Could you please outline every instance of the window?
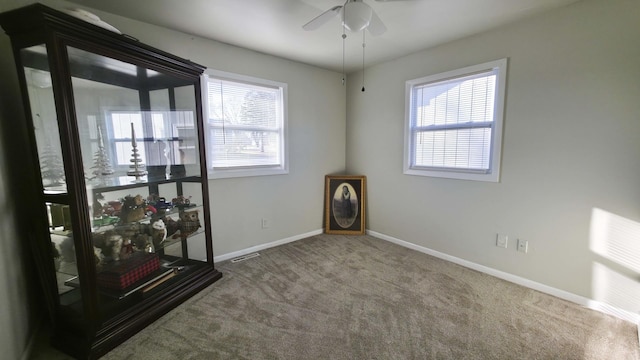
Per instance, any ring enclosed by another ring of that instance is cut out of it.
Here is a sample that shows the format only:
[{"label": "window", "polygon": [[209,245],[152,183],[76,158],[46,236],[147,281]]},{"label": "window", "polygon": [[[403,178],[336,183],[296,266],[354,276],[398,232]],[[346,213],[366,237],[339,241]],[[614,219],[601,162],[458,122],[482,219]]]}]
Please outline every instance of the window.
[{"label": "window", "polygon": [[[144,135],[142,123],[142,114],[139,112],[111,112],[110,117],[111,121],[110,125],[113,132],[113,140],[115,147],[115,151],[116,157],[115,162],[117,166],[129,166],[132,153],[132,144],[131,146],[132,125],[137,136],[135,136],[139,142]],[[139,154],[142,162],[146,164],[146,153],[140,150]]]},{"label": "window", "polygon": [[[115,155],[115,163],[118,168],[127,169],[131,163],[132,149],[132,126],[135,133],[140,158],[143,163],[149,166],[172,164],[192,164],[197,163],[198,150],[196,145],[197,141],[195,134],[195,121],[193,112],[188,110],[176,110],[172,111],[109,111],[107,126],[108,138],[112,139],[114,149],[111,156]],[[97,142],[97,135],[92,134],[92,138]]]},{"label": "window", "polygon": [[211,177],[216,178],[265,175],[284,174],[288,173],[288,166],[286,136],[287,112],[287,84],[212,70],[206,70],[206,90],[205,113],[207,137],[207,159]]},{"label": "window", "polygon": [[503,115],[507,65],[507,58],[478,65],[412,80],[406,82],[405,149],[404,174],[416,175],[498,182],[499,178]]}]

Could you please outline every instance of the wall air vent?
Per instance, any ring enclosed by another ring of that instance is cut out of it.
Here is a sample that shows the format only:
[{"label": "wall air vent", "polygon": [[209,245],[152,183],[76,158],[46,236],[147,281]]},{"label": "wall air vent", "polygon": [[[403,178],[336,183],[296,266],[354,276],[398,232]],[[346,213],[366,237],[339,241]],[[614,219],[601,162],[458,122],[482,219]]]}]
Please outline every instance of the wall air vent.
[{"label": "wall air vent", "polygon": [[232,259],[231,260],[232,263],[235,263],[243,261],[256,257],[260,256],[260,254],[258,253],[253,253],[245,255]]}]

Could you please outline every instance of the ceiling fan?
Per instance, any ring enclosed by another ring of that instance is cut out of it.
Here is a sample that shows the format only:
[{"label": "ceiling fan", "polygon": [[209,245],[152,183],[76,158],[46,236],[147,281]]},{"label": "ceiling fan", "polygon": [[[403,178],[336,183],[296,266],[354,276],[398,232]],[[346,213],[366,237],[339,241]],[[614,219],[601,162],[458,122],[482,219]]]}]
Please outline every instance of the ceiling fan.
[{"label": "ceiling fan", "polygon": [[[371,35],[375,36],[382,35],[387,29],[381,20],[369,5],[365,4],[362,0],[346,0],[343,6],[335,6],[327,10],[304,25],[303,29],[309,31],[317,29],[336,16],[341,15],[343,30],[342,38],[343,44],[343,74],[342,83],[345,84],[344,66],[345,58],[345,43],[346,35],[344,29],[354,32],[363,31],[363,42],[362,46],[363,50],[362,91],[365,92],[364,81],[364,52],[365,48],[364,29],[367,29]],[[374,0],[382,2],[396,0]]]},{"label": "ceiling fan", "polygon": [[[336,16],[341,14],[342,24],[347,30],[354,32],[360,31],[366,28],[372,35],[377,36],[383,34],[387,29],[380,19],[370,6],[366,4],[361,0],[347,0],[342,6],[335,6],[324,12],[307,23],[303,25],[303,29],[309,31],[317,29]],[[383,2],[391,0],[375,0]]]}]

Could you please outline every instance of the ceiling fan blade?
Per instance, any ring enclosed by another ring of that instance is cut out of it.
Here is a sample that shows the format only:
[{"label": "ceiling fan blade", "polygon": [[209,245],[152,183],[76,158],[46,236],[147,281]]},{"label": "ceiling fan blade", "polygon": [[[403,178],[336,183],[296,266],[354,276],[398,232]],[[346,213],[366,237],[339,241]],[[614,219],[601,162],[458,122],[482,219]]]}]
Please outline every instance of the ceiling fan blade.
[{"label": "ceiling fan blade", "polygon": [[326,23],[331,19],[339,14],[343,6],[336,6],[324,12],[307,23],[303,25],[303,29],[308,31],[315,30]]},{"label": "ceiling fan blade", "polygon": [[371,35],[376,36],[382,35],[387,29],[386,27],[381,20],[374,11],[372,14],[371,19],[367,28]]}]

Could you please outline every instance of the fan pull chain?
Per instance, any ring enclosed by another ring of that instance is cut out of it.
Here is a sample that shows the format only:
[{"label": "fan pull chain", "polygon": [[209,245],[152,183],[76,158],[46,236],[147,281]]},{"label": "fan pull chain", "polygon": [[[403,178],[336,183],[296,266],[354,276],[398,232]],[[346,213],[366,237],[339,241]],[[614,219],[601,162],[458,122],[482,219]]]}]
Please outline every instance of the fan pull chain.
[{"label": "fan pull chain", "polygon": [[343,75],[342,82],[343,86],[344,86],[346,82],[345,63],[345,41],[347,36],[346,33],[346,28],[344,20],[346,16],[346,10],[347,10],[345,6],[343,6],[342,9],[342,17],[341,21],[342,31],[342,41],[343,49],[342,53],[343,59],[343,70],[342,68]]},{"label": "fan pull chain", "polygon": [[362,45],[363,49],[362,66],[362,87],[361,91],[364,92],[365,92],[364,80],[365,78],[365,36],[365,32],[363,29],[363,41]]},{"label": "fan pull chain", "polygon": [[345,32],[344,26],[343,25],[342,44],[342,85],[344,86],[346,81],[345,66],[345,40],[347,36]]}]

